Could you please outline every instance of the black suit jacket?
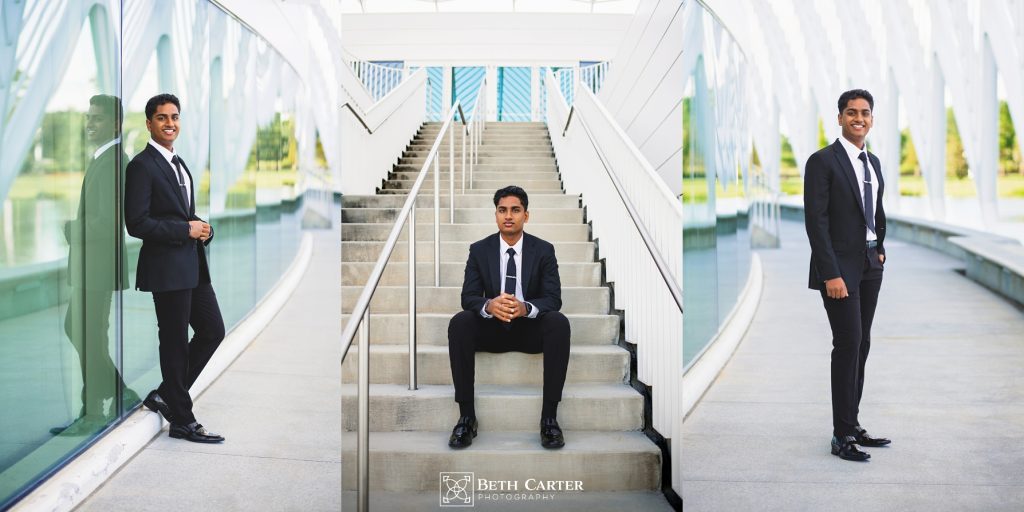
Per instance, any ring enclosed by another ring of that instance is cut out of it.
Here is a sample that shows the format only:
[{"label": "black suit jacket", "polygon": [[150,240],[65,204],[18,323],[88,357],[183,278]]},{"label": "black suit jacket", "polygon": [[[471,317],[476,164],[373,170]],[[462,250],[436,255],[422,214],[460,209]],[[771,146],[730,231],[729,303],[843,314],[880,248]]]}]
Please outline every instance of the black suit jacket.
[{"label": "black suit jacket", "polygon": [[194,183],[186,166],[181,164],[186,178],[193,184],[190,206],[185,205],[174,169],[157,149],[147,144],[144,150],[137,154],[127,166],[125,186],[125,223],[129,234],[143,241],[138,260],[136,283],[136,289],[144,291],[160,292],[195,288],[200,282],[209,283],[210,279],[204,246],[213,240],[213,230],[204,244],[189,237],[189,221],[200,220],[195,214]]},{"label": "black suit jacket", "polygon": [[[553,245],[548,242],[524,232],[522,251],[522,268],[517,270],[522,282],[522,289],[525,300],[540,309],[540,315],[553,311],[559,311],[561,306],[560,281],[557,261]],[[503,284],[501,280],[499,251],[500,235],[495,233],[471,245],[465,271],[461,297],[462,307],[467,310],[479,313],[488,299],[498,296],[502,292]]]},{"label": "black suit jacket", "polygon": [[125,290],[127,279],[126,266],[119,274],[115,268],[119,252],[122,263],[127,259],[124,241],[120,234],[122,229],[116,200],[128,159],[119,143],[111,146],[88,164],[82,184],[76,218],[65,224],[65,237],[69,245],[68,271],[70,284],[76,288],[99,291]]},{"label": "black suit jacket", "polygon": [[[866,225],[863,207],[860,196],[863,184],[858,182],[849,157],[838,138],[834,143],[812,154],[806,163],[804,181],[805,226],[812,250],[809,274],[809,288],[824,290],[824,281],[841,276],[848,287],[857,286],[863,274],[866,249]],[[877,253],[885,254],[884,243],[886,228],[886,218],[882,202],[884,184],[879,159],[869,152],[868,157],[877,175],[875,218],[876,233],[878,240]]]}]

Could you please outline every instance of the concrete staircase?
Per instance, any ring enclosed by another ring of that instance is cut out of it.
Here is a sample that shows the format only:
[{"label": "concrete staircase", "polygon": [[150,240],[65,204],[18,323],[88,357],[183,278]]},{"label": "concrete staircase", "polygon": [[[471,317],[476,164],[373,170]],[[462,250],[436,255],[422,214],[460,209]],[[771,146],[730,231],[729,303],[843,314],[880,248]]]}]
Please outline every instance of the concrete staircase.
[{"label": "concrete staircase", "polygon": [[[439,472],[474,472],[477,478],[518,481],[522,493],[525,479],[583,481],[584,494],[561,493],[542,510],[569,510],[572,501],[586,502],[585,510],[671,509],[661,495],[661,453],[643,433],[643,397],[629,386],[629,353],[617,345],[620,318],[610,313],[610,290],[602,284],[601,267],[578,198],[564,194],[546,127],[541,123],[490,123],[486,129],[472,188],[461,194],[461,138],[456,139],[456,168],[455,225],[448,223],[449,210],[447,140],[443,143],[441,207],[441,287],[433,287],[433,177],[429,175],[417,203],[417,323],[419,390],[408,391],[407,299],[407,241],[399,241],[371,305],[370,487],[374,505],[420,510],[426,504],[438,505]],[[541,406],[542,356],[516,353],[477,355],[476,406],[481,432],[469,449],[457,451],[447,448],[447,439],[458,416],[448,359],[447,328],[450,318],[461,309],[459,296],[469,244],[496,231],[492,198],[494,191],[514,183],[529,192],[531,218],[525,230],[555,244],[562,282],[563,310],[571,322],[571,353],[566,385],[558,416],[566,437],[566,448],[552,452],[539,447],[538,425]],[[440,127],[439,123],[425,123],[375,196],[343,196],[342,222],[342,322],[346,322]],[[355,458],[357,348],[353,346],[343,366],[343,490],[356,489]]]}]

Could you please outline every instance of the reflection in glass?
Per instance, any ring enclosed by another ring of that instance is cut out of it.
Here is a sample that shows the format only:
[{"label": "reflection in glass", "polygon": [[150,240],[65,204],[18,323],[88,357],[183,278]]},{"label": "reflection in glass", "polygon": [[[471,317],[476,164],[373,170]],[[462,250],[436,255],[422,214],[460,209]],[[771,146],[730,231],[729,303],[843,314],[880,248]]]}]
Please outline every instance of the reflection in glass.
[{"label": "reflection in glass", "polygon": [[766,192],[766,182],[753,160],[747,75],[749,64],[734,39],[719,23],[715,17],[700,7],[700,20],[685,37],[691,46],[684,49],[684,54],[693,55],[683,95],[683,131],[684,329],[683,348],[684,368],[688,368],[715,337],[735,306],[749,274],[752,244],[761,245],[771,239],[770,212],[778,212],[770,206],[777,196]]},{"label": "reflection in glass", "polygon": [[92,3],[30,0],[4,3],[1,32],[12,47],[11,59],[0,59],[0,146],[0,386],[0,509],[5,509],[51,470],[62,465],[138,406],[139,397],[160,383],[156,319],[151,294],[133,290],[140,242],[124,233],[122,210],[125,165],[149,140],[143,110],[147,98],[164,91],[176,94],[182,101],[182,130],[175,147],[194,173],[197,215],[210,219],[218,234],[209,251],[213,279],[227,328],[235,327],[276,283],[298,251],[303,210],[295,122],[298,78],[276,50],[207,0],[126,0]]},{"label": "reflection in glass", "polygon": [[[138,402],[129,389],[120,397],[123,382],[117,365],[115,292],[122,287],[119,259],[123,253],[117,193],[124,161],[119,140],[121,108],[115,93],[117,55],[105,52],[116,45],[117,15],[97,5],[79,18],[69,17],[57,26],[45,16],[46,6],[37,2],[4,3],[5,36],[17,44],[11,70],[0,70],[11,81],[3,84],[5,115],[0,117],[0,202],[0,412],[0,508],[41,475],[78,450],[119,416],[121,404]],[[54,48],[49,58],[74,63],[55,71],[38,58],[40,43]]]}]

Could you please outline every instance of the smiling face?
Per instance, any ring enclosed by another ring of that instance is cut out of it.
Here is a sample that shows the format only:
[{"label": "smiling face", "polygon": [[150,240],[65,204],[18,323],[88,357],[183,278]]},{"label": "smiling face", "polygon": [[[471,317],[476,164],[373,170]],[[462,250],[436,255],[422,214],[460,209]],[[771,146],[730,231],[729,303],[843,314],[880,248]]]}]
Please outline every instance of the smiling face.
[{"label": "smiling face", "polygon": [[158,105],[152,117],[146,121],[146,125],[154,141],[169,150],[173,150],[173,143],[176,139],[180,130],[179,121],[179,112],[177,107],[171,102]]},{"label": "smiling face", "polygon": [[117,135],[116,131],[116,127],[113,116],[98,105],[92,104],[89,108],[86,118],[85,128],[87,140],[94,146],[99,146],[114,139]]},{"label": "smiling face", "polygon": [[872,126],[873,119],[870,104],[865,98],[855,98],[848,101],[846,106],[838,117],[838,122],[842,129],[842,134],[844,138],[854,144],[859,148],[863,148],[865,139]]},{"label": "smiling face", "polygon": [[529,213],[523,206],[519,198],[513,195],[508,195],[500,199],[496,208],[495,216],[499,231],[503,240],[510,245],[514,245],[519,239],[523,231],[524,226],[529,218]]}]

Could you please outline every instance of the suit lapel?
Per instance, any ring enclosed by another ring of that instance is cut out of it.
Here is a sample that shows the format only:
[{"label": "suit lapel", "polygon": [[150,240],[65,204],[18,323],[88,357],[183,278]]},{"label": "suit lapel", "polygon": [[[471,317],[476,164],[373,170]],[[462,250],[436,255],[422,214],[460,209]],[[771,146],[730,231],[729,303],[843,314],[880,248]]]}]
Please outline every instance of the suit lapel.
[{"label": "suit lapel", "polygon": [[188,209],[184,202],[184,198],[180,192],[178,179],[174,170],[169,163],[158,150],[147,143],[146,150],[156,165],[168,181],[184,212],[188,215]]},{"label": "suit lapel", "polygon": [[529,278],[532,271],[532,266],[535,260],[534,255],[534,245],[525,232],[523,235],[523,244],[522,249],[523,253],[522,257],[521,282],[523,297],[525,301],[527,294],[527,287],[529,283]]},{"label": "suit lapel", "polygon": [[832,146],[835,158],[840,167],[853,194],[854,194],[855,202],[860,208],[863,217],[864,211],[863,203],[861,199],[861,193],[858,187],[858,181],[848,155],[841,142],[837,139]]},{"label": "suit lapel", "polygon": [[488,266],[489,271],[490,281],[495,292],[492,296],[496,296],[503,292],[503,286],[500,280],[500,259],[498,254],[499,248],[499,234],[493,234],[486,245]]}]

